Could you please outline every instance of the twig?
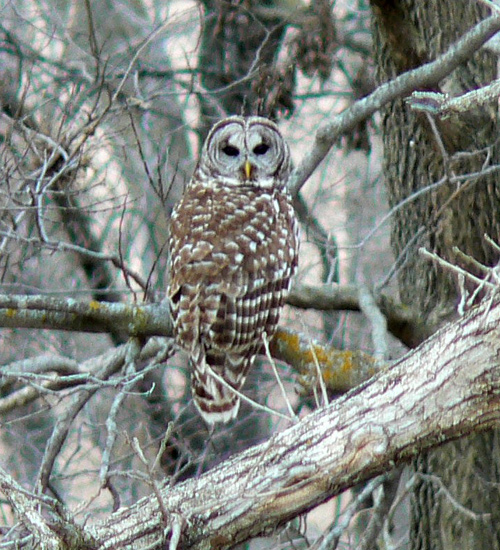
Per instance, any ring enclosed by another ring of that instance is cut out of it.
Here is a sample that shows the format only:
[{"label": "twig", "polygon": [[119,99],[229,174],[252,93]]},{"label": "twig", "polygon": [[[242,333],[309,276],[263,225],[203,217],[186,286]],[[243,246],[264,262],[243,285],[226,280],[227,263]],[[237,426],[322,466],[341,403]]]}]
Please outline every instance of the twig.
[{"label": "twig", "polygon": [[[175,347],[169,342],[160,342],[151,338],[141,352],[140,361],[147,361],[151,364],[130,380],[107,381],[94,374],[115,357],[116,353],[121,353],[120,348],[113,349],[98,357],[94,357],[84,362],[81,366],[78,374],[56,377],[45,377],[35,373],[16,373],[11,367],[20,363],[24,365],[30,365],[32,360],[27,360],[10,364],[5,370],[7,377],[16,380],[28,380],[31,385],[17,390],[10,394],[0,398],[0,415],[8,413],[15,409],[29,404],[45,393],[54,393],[84,384],[93,384],[97,389],[106,385],[114,387],[130,382],[134,384],[139,376],[143,376],[150,368],[156,368],[157,364],[165,361],[174,354]],[[38,362],[34,358],[33,362],[36,366]],[[31,380],[39,382],[34,384]]]},{"label": "twig", "polygon": [[[316,374],[316,378],[320,389],[322,398],[322,403],[318,405],[320,406],[326,407],[329,402],[328,394],[322,370],[318,359],[317,348],[309,338],[309,347],[313,361],[314,366]],[[316,385],[314,385],[313,388],[316,400],[317,399],[316,392]]]},{"label": "twig", "polygon": [[434,92],[429,92],[415,91],[406,101],[413,110],[424,112],[429,115],[437,116],[444,119],[456,113],[463,113],[482,106],[488,103],[496,102],[500,93],[500,79],[492,82],[486,86],[466,93],[457,97],[451,97],[446,94]]},{"label": "twig", "polygon": [[498,243],[491,238],[488,234],[484,234],[484,238],[494,249],[497,253],[500,253],[500,247]]},{"label": "twig", "polygon": [[164,503],[163,498],[161,495],[160,488],[157,482],[154,477],[153,472],[149,463],[141,447],[138,439],[135,436],[130,442],[132,448],[136,454],[139,459],[146,468],[149,482],[157,500],[159,509],[161,513],[165,530],[168,529],[169,523],[169,516]]},{"label": "twig", "polygon": [[[63,505],[51,498],[44,495],[36,495],[24,489],[16,480],[0,467],[0,489],[10,503],[14,511],[36,542],[36,547],[52,550],[58,550],[65,547],[94,548],[96,543],[87,532],[73,521],[73,517]],[[40,505],[46,506],[52,513],[50,522],[46,519]],[[21,541],[17,540],[14,544],[8,546],[23,547]]]},{"label": "twig", "polygon": [[321,539],[319,547],[317,543],[311,547],[311,550],[334,550],[338,545],[340,538],[345,532],[352,520],[355,514],[357,513],[361,506],[385,480],[387,476],[387,474],[375,478],[368,482],[360,493],[356,495],[352,502],[348,506],[343,513],[337,524]]},{"label": "twig", "polygon": [[[64,411],[57,421],[46,447],[40,468],[37,483],[37,492],[40,494],[44,493],[48,486],[53,467],[56,459],[65,441],[74,420],[83,407],[99,388],[97,386],[91,387],[87,385],[73,399],[71,403]],[[112,375],[123,363],[126,357],[128,346],[126,345],[120,349],[114,350],[115,352],[101,370],[99,374],[102,379],[105,379]]]},{"label": "twig", "polygon": [[286,415],[270,408],[255,401],[250,398],[241,392],[237,390],[229,384],[208,365],[207,364],[207,369],[211,376],[237,396],[243,401],[247,402],[253,407],[257,409],[267,413],[288,420],[294,419]]},{"label": "twig", "polygon": [[401,474],[399,469],[384,476],[383,484],[378,492],[374,492],[374,505],[371,517],[368,525],[363,534],[363,536],[356,550],[370,550],[376,547],[376,541],[384,525],[387,520],[387,516],[398,493],[394,489],[394,485],[399,479]]},{"label": "twig", "polygon": [[172,520],[171,532],[171,536],[169,544],[169,550],[177,550],[181,535],[182,531],[182,521],[178,517],[174,517]]},{"label": "twig", "polygon": [[[109,463],[118,432],[116,421],[116,417],[120,409],[126,395],[126,391],[132,388],[136,381],[134,378],[129,382],[124,384],[121,390],[114,399],[106,421],[107,436],[105,446],[102,455],[100,471],[99,475],[101,486],[105,486],[107,481],[109,469]],[[128,342],[125,362],[126,370],[126,374],[129,375],[136,372],[136,362],[140,352],[140,345],[135,337]]]},{"label": "twig", "polygon": [[440,477],[436,475],[428,474],[417,472],[416,475],[423,480],[437,486],[437,495],[442,494],[460,514],[464,515],[465,517],[474,521],[488,521],[492,516],[492,514],[487,512],[483,513],[477,513],[464,506],[453,496]]},{"label": "twig", "polygon": [[419,249],[419,253],[424,257],[432,260],[443,267],[448,270],[456,273],[463,276],[473,282],[477,285],[484,285],[491,290],[495,290],[495,285],[487,282],[483,279],[479,278],[467,271],[445,260],[439,256],[435,253],[429,251],[422,247]]},{"label": "twig", "polygon": [[291,418],[295,418],[296,421],[298,418],[291,404],[286,391],[282,382],[281,378],[278,373],[275,361],[271,354],[269,346],[269,343],[266,332],[263,335],[263,341],[266,352],[267,357],[271,366],[275,377],[281,392],[284,400],[286,404]]}]

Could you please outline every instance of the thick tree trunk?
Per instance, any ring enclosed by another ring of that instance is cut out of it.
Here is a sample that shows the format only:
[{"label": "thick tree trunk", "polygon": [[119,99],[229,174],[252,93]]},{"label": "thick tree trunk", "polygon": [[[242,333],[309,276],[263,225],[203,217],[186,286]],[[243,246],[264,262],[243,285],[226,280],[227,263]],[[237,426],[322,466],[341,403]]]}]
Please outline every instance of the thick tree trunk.
[{"label": "thick tree trunk", "polygon": [[[399,286],[403,302],[420,305],[423,319],[432,324],[454,316],[459,297],[457,279],[441,268],[427,262],[416,251],[422,246],[457,264],[456,247],[485,264],[492,265],[498,261],[497,253],[484,240],[485,233],[497,239],[500,227],[500,205],[498,185],[494,177],[484,177],[466,180],[458,186],[444,180],[442,185],[412,201],[395,213],[392,234],[393,249],[401,264]],[[415,465],[421,475],[414,493],[412,547],[421,549],[500,548],[500,511],[498,433],[494,431],[454,443],[421,457]],[[499,156],[494,146],[498,131],[494,109],[482,109],[442,121],[436,119],[434,131],[427,117],[413,113],[402,100],[385,109],[383,116],[386,182],[391,206],[396,206],[416,192],[452,174],[465,174],[480,171],[489,155],[493,164]],[[376,56],[380,77],[382,81],[434,59],[474,24],[486,16],[478,2],[447,0],[386,2],[374,0]],[[496,58],[481,51],[433,90],[457,95],[476,88],[496,78]],[[437,480],[442,482],[453,498],[447,498]],[[479,522],[473,513],[484,514]],[[460,151],[468,154],[454,157]]]}]

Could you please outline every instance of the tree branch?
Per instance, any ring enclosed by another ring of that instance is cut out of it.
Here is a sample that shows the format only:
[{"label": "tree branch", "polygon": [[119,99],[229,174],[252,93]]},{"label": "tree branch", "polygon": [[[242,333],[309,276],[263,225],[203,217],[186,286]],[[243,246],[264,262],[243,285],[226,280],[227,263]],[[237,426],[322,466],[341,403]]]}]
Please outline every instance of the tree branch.
[{"label": "tree branch", "polygon": [[500,14],[496,11],[493,15],[476,25],[459,40],[449,48],[447,52],[434,61],[423,65],[416,69],[407,72],[380,86],[371,94],[357,102],[327,123],[320,127],[316,133],[314,141],[310,150],[296,169],[289,184],[290,193],[295,196],[341,135],[351,131],[362,121],[373,114],[386,104],[398,98],[406,96],[419,88],[429,87],[443,79],[461,64],[469,60],[471,55],[500,30]]},{"label": "tree branch", "polygon": [[371,356],[361,351],[341,350],[319,343],[287,329],[278,328],[271,342],[270,349],[272,357],[283,361],[294,368],[298,375],[297,380],[301,387],[301,391],[304,395],[315,394],[322,389],[322,384],[330,395],[344,393],[365,381],[376,373],[380,367],[376,360]]},{"label": "tree branch", "polygon": [[297,424],[224,463],[198,478],[171,487],[167,481],[159,491],[163,512],[168,513],[168,525],[156,499],[147,498],[119,511],[89,529],[100,550],[139,547],[164,548],[174,524],[183,526],[178,549],[229,548],[249,538],[271,530],[359,482],[392,469],[397,464],[408,460],[422,451],[475,431],[486,429],[496,425],[500,416],[500,304],[499,300],[479,306],[455,323],[438,332],[418,349],[327,407],[309,415]]},{"label": "tree branch", "polygon": [[[293,286],[287,300],[288,304],[298,308],[307,309],[315,309],[321,311],[336,310],[361,311],[359,300],[359,289],[357,285],[345,285],[327,284],[313,286],[298,284]],[[383,294],[378,294],[375,298],[378,306],[387,319],[388,330],[397,338],[407,346],[412,348],[417,346],[434,333],[437,327],[423,323],[421,318],[409,307],[398,303],[392,298]]]},{"label": "tree branch", "polygon": [[59,299],[46,296],[11,295],[0,295],[0,326],[4,328],[21,328],[44,329],[100,333],[118,331],[123,332],[131,336],[172,336],[172,329],[169,308],[165,303],[140,305],[92,301],[86,302],[67,299]]},{"label": "tree branch", "polygon": [[[4,469],[0,467],[0,490],[5,496],[18,517],[30,534],[25,541],[29,547],[34,540],[36,546],[49,550],[60,550],[66,548],[89,550],[96,547],[95,543],[85,532],[84,528],[75,524],[67,510],[56,501],[44,495],[35,496],[20,486]],[[53,515],[49,522],[42,511],[42,505],[50,509]]]},{"label": "tree branch", "polygon": [[[92,357],[84,362],[72,372],[67,373],[67,365],[73,366],[74,361],[62,357],[32,358],[2,366],[2,376],[5,380],[0,387],[0,393],[4,394],[0,399],[0,415],[4,415],[15,409],[29,404],[45,393],[57,392],[70,388],[80,387],[93,389],[102,386],[105,380],[122,369],[125,363],[127,343],[116,348],[111,349],[99,356]],[[153,368],[164,362],[175,353],[175,346],[169,345],[155,339],[150,339],[142,349],[140,355],[140,360],[147,363]],[[7,393],[8,386],[14,381],[24,382],[28,385]],[[46,374],[42,376],[39,369],[42,365]],[[120,385],[121,380],[115,384]]]},{"label": "tree branch", "polygon": [[[149,337],[153,336],[172,337],[172,326],[169,309],[166,303],[152,304],[126,304],[91,301],[86,302],[42,296],[0,295],[0,326],[8,328],[26,328],[92,332],[118,332],[132,336]],[[279,329],[270,343],[273,357],[286,362],[296,371],[303,395],[314,395],[320,388],[325,388],[330,396],[345,392],[364,382],[379,369],[371,356],[360,351],[339,350],[320,343],[311,341],[289,330]],[[9,380],[30,381],[30,375],[34,383],[18,389],[0,399],[0,411],[4,413],[32,402],[45,393],[58,391],[87,383],[91,371],[86,368],[77,370],[69,376],[57,375],[58,362],[50,361],[52,374],[41,379],[37,374],[38,364],[29,358],[30,364],[21,370],[14,365],[4,366],[4,373],[10,373]],[[347,309],[360,312],[359,293],[357,286],[342,286],[331,284],[314,287],[302,285],[295,286],[288,298],[288,303],[296,307],[323,310]],[[389,330],[409,346],[414,346],[428,336],[435,328],[424,324],[414,317],[411,310],[395,303],[391,298],[378,295],[377,306],[387,318]],[[71,360],[62,358],[63,362]]]},{"label": "tree branch", "polygon": [[[27,328],[93,332],[120,331],[131,336],[149,337],[154,336],[172,337],[172,325],[169,310],[165,303],[137,305],[91,301],[84,302],[40,296],[0,295],[0,326],[11,328]],[[342,393],[364,381],[378,370],[372,357],[362,352],[339,350],[304,338],[290,330],[280,329],[271,340],[271,350],[274,357],[291,365],[299,375],[299,381],[305,393],[314,392],[318,384],[323,383],[331,393]],[[80,369],[71,359],[50,357],[43,360],[29,359],[3,367],[3,374],[7,376],[7,382],[34,378],[38,385],[22,388],[0,399],[0,412],[6,412],[33,401],[45,392],[57,391],[86,383],[93,370],[84,365]],[[48,373],[56,373],[63,368],[72,368],[69,376],[53,374],[42,379],[39,375],[41,367]],[[148,356],[163,352],[151,340],[148,345],[153,351],[143,350]],[[313,287],[309,287],[309,293],[312,297],[312,308],[317,297]],[[318,367],[322,374],[323,381],[318,380]],[[302,307],[306,306],[306,302],[302,302]]]}]

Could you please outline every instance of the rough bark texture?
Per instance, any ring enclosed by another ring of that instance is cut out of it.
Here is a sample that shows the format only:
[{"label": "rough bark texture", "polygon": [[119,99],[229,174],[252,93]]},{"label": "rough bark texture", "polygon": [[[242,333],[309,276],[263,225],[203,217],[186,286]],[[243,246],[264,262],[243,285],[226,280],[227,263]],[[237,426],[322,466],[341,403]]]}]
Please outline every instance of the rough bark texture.
[{"label": "rough bark texture", "polygon": [[130,507],[119,510],[105,521],[87,529],[87,535],[96,540],[98,549],[163,548],[174,532],[179,538],[178,549],[224,549],[248,538],[270,530],[358,482],[391,469],[396,463],[410,459],[420,451],[438,445],[443,441],[492,426],[500,417],[500,305],[497,301],[491,309],[486,305],[479,307],[458,322],[441,331],[408,356],[374,378],[261,445],[251,448],[198,478],[170,487],[168,482],[156,488],[155,494]]},{"label": "rough bark texture", "polygon": [[[482,177],[457,186],[446,183],[433,192],[424,194],[397,212],[394,217],[392,240],[396,256],[401,262],[399,285],[403,301],[420,306],[423,319],[433,324],[453,315],[458,301],[457,281],[450,273],[422,259],[416,252],[421,245],[456,264],[455,246],[489,266],[499,260],[482,236],[486,233],[494,238],[498,237],[500,204],[498,185],[494,177]],[[423,478],[415,490],[412,547],[421,549],[500,548],[500,513],[498,433],[491,432],[448,445],[419,459],[416,466],[419,472],[432,474],[442,481],[458,503],[474,512],[492,514],[479,521],[457,511],[457,506],[443,495],[439,485]],[[483,108],[466,114],[435,122],[442,144],[436,138],[426,117],[413,113],[403,101],[398,101],[385,110],[383,117],[386,183],[392,207],[414,193],[452,173],[463,174],[480,171],[489,153],[495,163],[498,155],[494,145],[498,132],[494,108]],[[434,0],[424,3],[411,0],[397,2],[372,1],[375,22],[376,56],[380,77],[382,81],[434,59],[474,24],[486,16],[479,2]],[[481,50],[433,90],[457,95],[488,83],[496,77],[496,58]],[[474,154],[451,159],[447,157],[462,151]]]},{"label": "rough bark texture", "polygon": [[[47,548],[117,549],[170,548],[180,550],[191,548],[224,550],[239,542],[274,529],[356,483],[382,473],[432,447],[473,432],[478,433],[498,423],[500,416],[500,300],[497,296],[495,301],[487,302],[471,311],[457,322],[440,331],[407,356],[323,409],[308,416],[290,428],[273,436],[266,442],[230,459],[206,474],[178,484],[150,479],[152,494],[129,507],[123,507],[103,521],[92,525],[90,521],[78,526],[68,511],[51,499],[30,494],[5,472],[0,469],[0,490],[16,512],[17,518],[32,535],[26,547]],[[99,365],[109,374],[118,360],[122,363],[129,354],[123,349],[110,352],[111,363]],[[480,523],[488,522],[496,510],[489,510]],[[483,548],[474,541],[458,548]],[[416,472],[415,481],[426,479],[421,472]]]},{"label": "rough bark texture", "polygon": [[[451,247],[456,246],[490,266],[495,261],[494,250],[484,242],[484,232],[497,235],[500,198],[494,175],[476,180],[467,186],[443,185],[436,191],[424,194],[394,214],[392,241],[396,255],[403,263],[399,278],[402,301],[412,304],[417,297],[425,317],[445,319],[455,308],[457,297],[456,280],[440,267],[423,261],[415,251],[422,245],[453,262],[457,258]],[[481,170],[487,154],[497,152],[484,149],[493,147],[496,136],[497,123],[495,110],[482,108],[467,115],[436,122],[448,156],[460,152],[477,152],[467,157],[454,160],[446,166],[437,141],[425,116],[411,111],[402,99],[392,104],[383,111],[383,124],[385,148],[385,172],[391,208],[422,188],[441,180],[450,171],[464,174]],[[374,1],[375,29],[379,78],[384,81],[436,58],[486,14],[480,14],[479,3],[464,1],[435,1],[423,3],[407,0],[389,3],[397,15],[388,10],[393,19]],[[434,90],[457,95],[486,84],[496,78],[496,57],[481,51],[474,55],[469,63],[460,67]],[[403,29],[405,39],[394,33]],[[422,233],[416,238],[417,232],[422,228]]]}]

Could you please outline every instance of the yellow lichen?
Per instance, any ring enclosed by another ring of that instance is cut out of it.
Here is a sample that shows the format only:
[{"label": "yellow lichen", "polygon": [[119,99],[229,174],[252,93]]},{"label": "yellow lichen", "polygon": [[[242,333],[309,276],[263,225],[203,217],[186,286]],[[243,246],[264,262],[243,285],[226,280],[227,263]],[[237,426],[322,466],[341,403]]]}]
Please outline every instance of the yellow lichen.
[{"label": "yellow lichen", "polygon": [[345,374],[350,374],[354,367],[353,362],[353,353],[350,351],[345,351],[340,353],[343,355],[343,360],[342,364],[341,369]]}]

